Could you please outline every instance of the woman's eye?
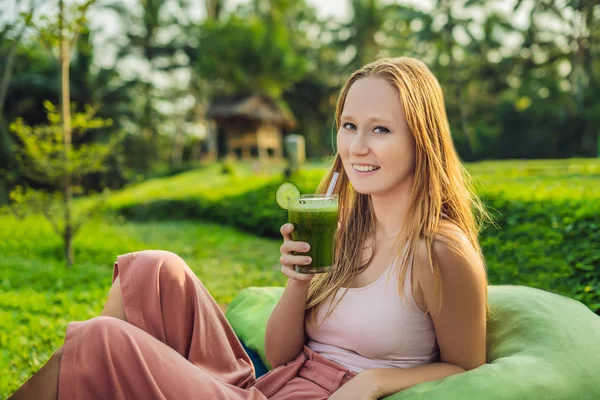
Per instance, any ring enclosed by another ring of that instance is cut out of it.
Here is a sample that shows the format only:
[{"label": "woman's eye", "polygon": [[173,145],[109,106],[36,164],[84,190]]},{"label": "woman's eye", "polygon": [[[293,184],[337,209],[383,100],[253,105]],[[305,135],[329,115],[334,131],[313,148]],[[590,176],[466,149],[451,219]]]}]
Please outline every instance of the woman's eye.
[{"label": "woman's eye", "polygon": [[345,123],[341,126],[343,126],[343,128],[347,129],[352,130],[356,129],[356,126],[354,124],[350,123]]},{"label": "woman's eye", "polygon": [[373,131],[376,133],[384,134],[385,133],[389,133],[390,131],[390,130],[384,127],[380,126],[376,127],[375,127]]}]

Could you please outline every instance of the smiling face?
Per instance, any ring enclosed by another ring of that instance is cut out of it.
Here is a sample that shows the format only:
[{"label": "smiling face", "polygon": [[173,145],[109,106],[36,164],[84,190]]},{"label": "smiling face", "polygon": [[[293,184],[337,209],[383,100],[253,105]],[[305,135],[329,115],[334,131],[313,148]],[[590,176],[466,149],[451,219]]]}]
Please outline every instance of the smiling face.
[{"label": "smiling face", "polygon": [[406,190],[410,191],[413,179],[415,162],[415,141],[408,127],[398,91],[383,78],[365,77],[354,82],[348,92],[342,109],[337,137],[337,147],[346,173],[356,191],[363,194],[384,195]]}]

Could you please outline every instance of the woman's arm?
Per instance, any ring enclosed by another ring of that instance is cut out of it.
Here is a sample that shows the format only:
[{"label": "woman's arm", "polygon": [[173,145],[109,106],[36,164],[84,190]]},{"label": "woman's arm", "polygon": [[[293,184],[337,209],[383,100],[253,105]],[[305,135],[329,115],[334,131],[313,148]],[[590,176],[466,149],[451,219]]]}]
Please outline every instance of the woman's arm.
[{"label": "woman's arm", "polygon": [[297,273],[294,269],[294,265],[307,265],[311,262],[310,257],[299,255],[309,250],[309,244],[302,242],[296,242],[292,240],[293,225],[288,223],[283,225],[280,229],[284,242],[280,249],[282,255],[280,259],[283,274],[289,278],[283,294],[269,318],[266,329],[265,340],[265,350],[266,358],[273,368],[284,364],[292,360],[300,353],[306,340],[306,335],[304,327],[305,310],[309,287],[313,275]]},{"label": "woman's arm", "polygon": [[306,301],[310,283],[289,279],[283,294],[269,318],[266,329],[265,342],[265,351],[267,359],[273,368],[283,365],[292,360],[302,351],[306,338],[304,322]]},{"label": "woman's arm", "polygon": [[372,372],[380,396],[384,396],[423,382],[439,379],[479,367],[486,362],[486,331],[487,281],[483,261],[465,236],[459,233],[454,233],[452,239],[438,236],[433,245],[434,256],[439,266],[441,291],[438,290],[435,277],[429,265],[429,260],[424,244],[419,246],[413,267],[417,275],[416,281],[422,293],[427,308],[432,319],[440,352],[440,362],[402,370],[376,370]]},{"label": "woman's arm", "polygon": [[418,283],[433,323],[440,352],[440,362],[457,366],[465,370],[477,368],[486,362],[487,289],[487,279],[483,261],[478,253],[462,233],[454,233],[450,238],[438,236],[433,245],[433,252],[439,267],[441,292],[436,284],[436,280],[429,265],[421,260],[418,275]]},{"label": "woman's arm", "polygon": [[438,362],[405,369],[395,368],[373,369],[366,370],[361,372],[338,390],[334,394],[329,400],[355,400],[378,399],[398,392],[411,387],[420,383],[442,379],[449,376],[463,372],[466,370],[451,364]]}]

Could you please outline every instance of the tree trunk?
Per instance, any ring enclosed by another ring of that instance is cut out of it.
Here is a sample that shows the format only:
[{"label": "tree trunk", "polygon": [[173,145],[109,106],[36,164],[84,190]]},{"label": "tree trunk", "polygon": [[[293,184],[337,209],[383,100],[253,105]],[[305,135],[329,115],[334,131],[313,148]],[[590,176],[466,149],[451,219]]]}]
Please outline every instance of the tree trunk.
[{"label": "tree trunk", "polygon": [[[586,73],[588,82],[588,90],[595,91],[598,87],[598,81],[595,74],[594,65],[594,55],[593,50],[599,38],[599,31],[597,26],[594,22],[594,5],[591,2],[581,5],[581,19],[582,27],[581,31],[583,37],[583,31],[587,32],[587,45],[583,47],[582,58],[583,68]],[[584,146],[586,146],[587,153],[591,156],[600,157],[600,127],[595,118],[587,118],[587,131],[584,137]],[[588,100],[586,106],[590,106]]]},{"label": "tree trunk", "polygon": [[207,15],[207,19],[213,21],[215,21],[219,19],[223,6],[223,1],[221,0],[205,0],[205,3]]},{"label": "tree trunk", "polygon": [[74,258],[73,237],[73,229],[71,223],[65,227],[63,240],[64,246],[64,252],[66,259],[67,264],[66,264],[68,268],[72,267],[74,263]]},{"label": "tree trunk", "polygon": [[0,150],[0,154],[4,152],[9,155],[11,154],[9,136],[9,132],[7,128],[7,125],[4,114],[4,108],[8,92],[8,90],[14,70],[14,65],[16,58],[18,46],[23,36],[26,26],[24,23],[14,40],[9,51],[5,61],[6,62],[2,78],[0,82]]},{"label": "tree trunk", "polygon": [[7,56],[5,60],[6,63],[2,79],[0,83],[0,113],[3,113],[9,85],[12,78],[13,73],[14,65],[16,58],[17,49],[22,37],[25,30],[25,24],[23,26],[15,38]]},{"label": "tree trunk", "polygon": [[177,124],[172,146],[171,159],[171,167],[179,167],[182,165],[183,155],[185,142],[184,131],[183,133],[184,127],[184,121]]},{"label": "tree trunk", "polygon": [[59,0],[59,24],[60,46],[61,74],[61,91],[62,95],[61,102],[63,123],[64,145],[64,161],[66,165],[66,174],[63,183],[64,217],[64,246],[66,262],[68,267],[72,266],[74,262],[74,257],[72,245],[73,228],[73,224],[71,212],[72,202],[72,181],[70,168],[71,148],[72,150],[71,135],[70,98],[69,77],[69,69],[70,59],[68,44],[64,26],[65,22],[64,0]]},{"label": "tree trunk", "polygon": [[157,146],[156,141],[158,138],[156,132],[156,128],[154,124],[156,121],[153,116],[153,110],[151,84],[150,82],[145,82],[143,87],[145,100],[143,110],[142,135],[144,142],[144,152],[142,161],[144,177],[147,178],[151,175],[153,165],[158,161],[157,154]]}]

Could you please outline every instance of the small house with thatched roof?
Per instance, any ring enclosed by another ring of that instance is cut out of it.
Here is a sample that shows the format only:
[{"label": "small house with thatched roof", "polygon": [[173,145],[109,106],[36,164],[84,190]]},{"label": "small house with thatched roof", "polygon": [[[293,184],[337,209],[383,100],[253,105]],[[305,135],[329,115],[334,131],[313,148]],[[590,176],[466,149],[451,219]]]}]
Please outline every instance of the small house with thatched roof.
[{"label": "small house with thatched roof", "polygon": [[284,109],[271,99],[265,96],[257,94],[241,95],[215,99],[211,102],[206,113],[206,118],[215,121],[217,126],[217,145],[219,157],[232,157],[238,159],[257,159],[264,161],[271,158],[279,159],[283,157],[283,131],[292,129],[296,122],[290,112]]}]

